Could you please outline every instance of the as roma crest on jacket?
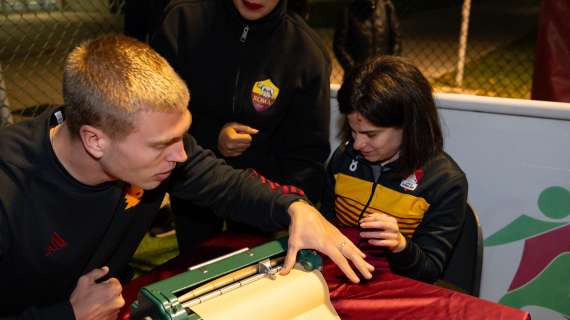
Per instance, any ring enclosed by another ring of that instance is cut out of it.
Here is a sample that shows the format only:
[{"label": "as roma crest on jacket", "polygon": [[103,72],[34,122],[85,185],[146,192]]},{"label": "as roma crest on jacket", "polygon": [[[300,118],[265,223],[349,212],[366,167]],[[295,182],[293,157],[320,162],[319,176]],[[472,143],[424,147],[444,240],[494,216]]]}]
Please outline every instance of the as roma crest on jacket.
[{"label": "as roma crest on jacket", "polygon": [[252,89],[252,103],[256,111],[261,112],[266,110],[273,105],[278,96],[279,92],[279,88],[273,84],[270,79],[266,79],[266,80],[255,82]]},{"label": "as roma crest on jacket", "polygon": [[408,191],[414,191],[417,187],[423,177],[424,173],[422,169],[417,169],[416,171],[402,181],[400,185],[403,188]]}]

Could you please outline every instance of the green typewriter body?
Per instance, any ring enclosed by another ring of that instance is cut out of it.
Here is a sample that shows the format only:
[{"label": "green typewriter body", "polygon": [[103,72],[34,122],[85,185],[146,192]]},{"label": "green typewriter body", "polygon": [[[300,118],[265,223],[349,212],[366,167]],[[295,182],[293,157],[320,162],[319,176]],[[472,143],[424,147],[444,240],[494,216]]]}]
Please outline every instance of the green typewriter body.
[{"label": "green typewriter body", "polygon": [[[244,248],[220,257],[192,267],[188,271],[143,287],[139,292],[136,300],[131,306],[131,319],[145,319],[200,320],[200,316],[191,310],[192,306],[220,295],[230,290],[238,290],[241,286],[245,285],[262,277],[273,276],[279,271],[284,257],[287,251],[287,238],[285,237],[250,249]],[[314,250],[300,250],[296,262],[302,265],[305,270],[309,271],[322,268],[322,259]]]}]

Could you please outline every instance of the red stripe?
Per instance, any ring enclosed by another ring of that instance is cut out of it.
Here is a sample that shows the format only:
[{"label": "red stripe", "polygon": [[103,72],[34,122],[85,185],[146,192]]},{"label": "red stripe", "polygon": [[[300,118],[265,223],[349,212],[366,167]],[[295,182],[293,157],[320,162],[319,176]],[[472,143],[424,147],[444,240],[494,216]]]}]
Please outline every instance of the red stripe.
[{"label": "red stripe", "polygon": [[294,193],[303,196],[305,196],[305,192],[300,188],[296,187],[292,185],[281,185],[281,184],[268,179],[265,176],[261,175],[256,171],[252,169],[251,170],[251,175],[254,177],[259,177],[259,181],[263,184],[269,184],[270,188],[273,190],[281,189],[282,192],[286,194]]},{"label": "red stripe", "polygon": [[58,247],[62,247],[67,245],[67,242],[62,238],[61,237],[57,232],[54,232],[52,236],[52,242],[54,242]]},{"label": "red stripe", "polygon": [[[337,200],[338,201],[342,203],[347,209],[351,208],[355,211],[359,212],[364,208],[364,204],[361,203],[352,199],[351,199],[344,197],[338,197]],[[359,206],[355,205],[357,204],[361,206]]]}]

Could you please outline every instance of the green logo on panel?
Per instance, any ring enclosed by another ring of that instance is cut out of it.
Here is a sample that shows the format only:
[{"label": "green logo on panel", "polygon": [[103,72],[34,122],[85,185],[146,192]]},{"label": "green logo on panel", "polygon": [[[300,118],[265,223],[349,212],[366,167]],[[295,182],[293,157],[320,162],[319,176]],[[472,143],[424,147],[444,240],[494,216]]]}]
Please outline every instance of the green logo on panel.
[{"label": "green logo on panel", "polygon": [[538,306],[558,312],[565,316],[570,318],[570,283],[568,276],[570,268],[570,222],[558,220],[570,216],[570,193],[565,187],[553,186],[542,191],[538,200],[538,207],[547,220],[537,219],[524,214],[519,217],[503,228],[485,239],[485,247],[496,246],[524,240],[524,247],[520,263],[513,279],[506,293],[498,302],[518,308],[529,306]]}]

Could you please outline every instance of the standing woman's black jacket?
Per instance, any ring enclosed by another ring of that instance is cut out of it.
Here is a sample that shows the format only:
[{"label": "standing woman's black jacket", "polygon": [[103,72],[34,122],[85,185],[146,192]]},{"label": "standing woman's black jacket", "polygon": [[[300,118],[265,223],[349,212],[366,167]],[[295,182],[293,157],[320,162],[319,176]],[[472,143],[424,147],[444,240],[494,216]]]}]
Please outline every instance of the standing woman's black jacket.
[{"label": "standing woman's black jacket", "polygon": [[320,201],[324,176],[323,164],[330,152],[329,135],[330,107],[330,60],[318,36],[296,15],[289,15],[286,11],[286,1],[282,0],[268,16],[251,23],[243,19],[230,0],[174,0],[165,10],[161,27],[151,40],[152,46],[168,60],[187,83],[192,95],[189,107],[194,117],[190,131],[201,146],[217,151],[217,137],[223,125],[230,122],[239,122],[260,130],[254,135],[251,147],[240,156],[227,158],[228,163],[237,168],[253,168],[272,180],[301,187],[313,201]]}]

